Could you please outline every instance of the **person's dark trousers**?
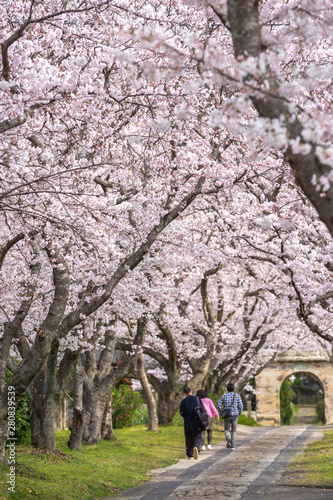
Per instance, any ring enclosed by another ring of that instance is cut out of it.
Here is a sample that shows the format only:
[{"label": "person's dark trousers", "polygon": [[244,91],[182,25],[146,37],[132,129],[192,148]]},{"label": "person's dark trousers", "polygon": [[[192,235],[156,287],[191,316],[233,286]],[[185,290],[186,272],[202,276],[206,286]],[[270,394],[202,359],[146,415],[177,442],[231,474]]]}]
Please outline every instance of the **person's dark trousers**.
[{"label": "person's dark trousers", "polygon": [[186,453],[188,457],[193,457],[193,447],[197,447],[199,451],[201,444],[201,431],[199,432],[193,432],[193,428],[192,430],[193,424],[191,423],[184,423],[185,440],[186,448]]}]

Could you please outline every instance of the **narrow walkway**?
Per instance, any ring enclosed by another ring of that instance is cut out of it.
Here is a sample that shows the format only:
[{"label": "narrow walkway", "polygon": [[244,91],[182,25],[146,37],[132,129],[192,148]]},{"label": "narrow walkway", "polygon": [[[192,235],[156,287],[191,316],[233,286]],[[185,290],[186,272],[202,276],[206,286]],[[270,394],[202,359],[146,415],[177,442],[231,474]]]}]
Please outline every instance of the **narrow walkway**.
[{"label": "narrow walkway", "polygon": [[[320,434],[314,426],[306,426],[265,427],[257,428],[239,426],[236,451],[233,452],[225,448],[225,441],[214,446],[212,451],[201,453],[197,461],[180,460],[178,463],[167,468],[150,471],[156,476],[153,481],[144,484],[137,488],[121,493],[116,499],[137,500],[197,500],[203,498],[210,500],[230,499],[235,500],[254,500],[265,499],[274,500],[279,488],[274,486],[291,459],[301,446],[310,440],[312,435],[316,433],[316,439],[320,439]],[[327,492],[328,496],[316,490],[316,496],[311,496],[310,488],[286,488],[283,494],[280,488],[278,499],[332,499],[332,490]],[[298,497],[296,489],[301,491],[302,496]],[[286,492],[292,489],[292,494]]]},{"label": "narrow walkway", "polygon": [[296,417],[296,421],[295,424],[298,425],[310,425],[314,423],[316,415],[316,407],[315,403],[314,405],[308,404],[310,405],[299,405]]}]

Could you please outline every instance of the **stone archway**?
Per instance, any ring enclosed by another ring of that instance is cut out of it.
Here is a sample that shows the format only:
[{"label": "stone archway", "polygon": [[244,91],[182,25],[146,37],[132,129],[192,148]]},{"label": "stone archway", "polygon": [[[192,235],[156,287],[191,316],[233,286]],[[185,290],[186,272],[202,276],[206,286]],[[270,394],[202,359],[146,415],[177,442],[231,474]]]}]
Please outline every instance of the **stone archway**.
[{"label": "stone archway", "polygon": [[283,381],[290,376],[296,373],[305,372],[313,374],[318,378],[322,385],[324,390],[326,424],[333,423],[333,366],[325,352],[303,352],[289,351],[289,352],[275,359],[275,361],[266,366],[256,377],[256,414],[257,422],[263,425],[280,425],[280,388]]}]

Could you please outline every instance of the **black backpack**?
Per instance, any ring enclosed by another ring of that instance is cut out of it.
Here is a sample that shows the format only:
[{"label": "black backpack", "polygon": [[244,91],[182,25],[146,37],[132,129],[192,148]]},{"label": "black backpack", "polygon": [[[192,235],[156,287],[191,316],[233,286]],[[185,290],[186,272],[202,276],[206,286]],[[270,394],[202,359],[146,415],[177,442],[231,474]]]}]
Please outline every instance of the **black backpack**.
[{"label": "black backpack", "polygon": [[201,432],[207,428],[209,423],[209,418],[205,409],[200,403],[198,397],[196,397],[197,403],[196,407],[194,409],[194,413],[195,427],[198,432]]}]

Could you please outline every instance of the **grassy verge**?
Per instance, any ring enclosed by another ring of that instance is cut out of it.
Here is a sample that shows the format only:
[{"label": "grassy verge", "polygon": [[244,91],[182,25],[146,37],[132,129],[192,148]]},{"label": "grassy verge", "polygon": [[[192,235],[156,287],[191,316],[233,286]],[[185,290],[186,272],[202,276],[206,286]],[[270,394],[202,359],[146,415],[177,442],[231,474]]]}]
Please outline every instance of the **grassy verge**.
[{"label": "grassy verge", "polygon": [[[100,500],[122,490],[137,486],[150,479],[145,475],[148,470],[167,466],[185,457],[185,449],[183,427],[179,426],[166,427],[160,428],[158,433],[147,432],[145,425],[116,430],[117,441],[104,441],[93,446],[84,447],[82,452],[69,451],[66,445],[70,431],[57,431],[57,447],[60,452],[56,455],[39,452],[27,445],[21,445],[16,447],[16,464],[17,464],[15,493],[8,493],[7,475],[9,471],[8,467],[0,466],[0,500],[28,500],[34,498],[41,498],[45,500]],[[223,440],[223,433],[216,428],[213,432],[213,444]]]},{"label": "grassy verge", "polygon": [[296,454],[280,480],[283,484],[296,485],[329,486],[333,487],[333,428],[324,432],[324,438],[308,445],[301,454]]},{"label": "grassy verge", "polygon": [[250,426],[254,427],[253,426],[257,427],[258,426],[263,426],[259,423],[258,423],[253,419],[248,417],[242,413],[240,417],[239,418],[238,423],[242,425]]}]

